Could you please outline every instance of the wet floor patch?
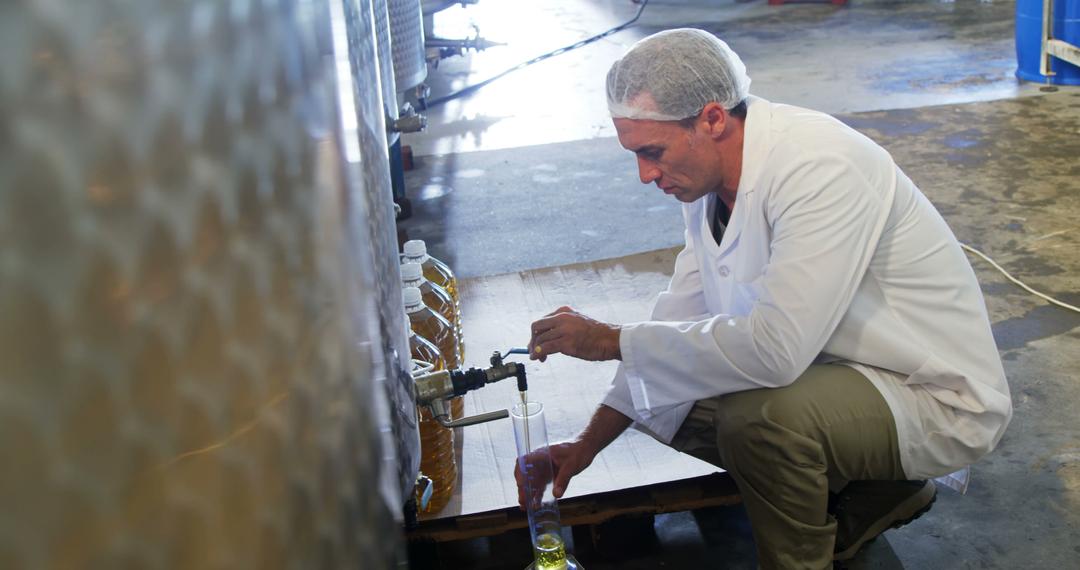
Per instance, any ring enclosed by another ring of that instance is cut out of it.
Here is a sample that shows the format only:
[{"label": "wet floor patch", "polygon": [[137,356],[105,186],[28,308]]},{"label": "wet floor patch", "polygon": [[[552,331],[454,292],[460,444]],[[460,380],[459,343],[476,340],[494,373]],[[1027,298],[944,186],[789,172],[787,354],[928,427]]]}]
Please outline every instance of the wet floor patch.
[{"label": "wet floor patch", "polygon": [[[1006,351],[1026,346],[1031,342],[1066,333],[1080,326],[1080,314],[1075,313],[1053,305],[1045,305],[1034,308],[1023,316],[1008,319],[993,324],[993,331],[999,350]],[[1070,297],[1080,297],[1075,294]]]}]

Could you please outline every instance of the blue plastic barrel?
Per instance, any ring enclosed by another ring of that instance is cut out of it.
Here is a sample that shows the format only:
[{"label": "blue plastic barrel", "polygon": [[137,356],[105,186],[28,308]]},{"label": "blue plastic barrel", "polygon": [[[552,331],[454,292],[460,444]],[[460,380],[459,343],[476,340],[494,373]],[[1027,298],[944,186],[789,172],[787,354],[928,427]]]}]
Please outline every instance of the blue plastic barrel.
[{"label": "blue plastic barrel", "polygon": [[[1040,73],[1040,65],[1043,0],[1016,0],[1016,46],[1018,65],[1016,75],[1021,79],[1045,84],[1048,78]],[[1052,37],[1080,47],[1080,0],[1053,0],[1052,27]],[[1055,57],[1051,57],[1050,69],[1057,73],[1049,77],[1049,82],[1055,84],[1080,85],[1080,68]]]}]

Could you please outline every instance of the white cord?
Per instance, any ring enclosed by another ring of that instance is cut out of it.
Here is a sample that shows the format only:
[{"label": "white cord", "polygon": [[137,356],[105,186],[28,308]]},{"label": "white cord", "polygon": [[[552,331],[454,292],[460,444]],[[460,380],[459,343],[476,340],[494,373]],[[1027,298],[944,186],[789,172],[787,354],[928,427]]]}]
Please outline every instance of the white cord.
[{"label": "white cord", "polygon": [[1080,313],[1080,308],[1063,302],[1040,292],[1036,291],[1021,281],[1015,278],[1008,272],[988,256],[979,250],[965,244],[961,243],[963,249],[980,257],[991,265],[1000,272],[1008,279],[1028,292],[1053,304],[1072,311]]}]

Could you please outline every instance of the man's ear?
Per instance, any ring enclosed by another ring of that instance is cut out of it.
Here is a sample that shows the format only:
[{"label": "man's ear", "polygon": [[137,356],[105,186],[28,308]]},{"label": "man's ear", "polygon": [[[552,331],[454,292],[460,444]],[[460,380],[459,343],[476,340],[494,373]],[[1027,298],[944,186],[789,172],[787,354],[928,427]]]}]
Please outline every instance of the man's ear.
[{"label": "man's ear", "polygon": [[717,138],[723,134],[727,123],[728,114],[720,104],[715,102],[710,102],[705,105],[702,110],[701,115],[704,120],[707,131],[712,137]]}]

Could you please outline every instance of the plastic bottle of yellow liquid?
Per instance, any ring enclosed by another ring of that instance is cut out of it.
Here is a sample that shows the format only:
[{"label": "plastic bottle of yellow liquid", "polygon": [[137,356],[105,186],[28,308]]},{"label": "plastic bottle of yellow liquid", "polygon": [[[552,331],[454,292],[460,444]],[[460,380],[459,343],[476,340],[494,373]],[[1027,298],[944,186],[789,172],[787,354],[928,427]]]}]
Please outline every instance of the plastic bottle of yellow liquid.
[{"label": "plastic bottle of yellow liquid", "polygon": [[[451,351],[443,344],[436,341],[445,362],[447,369],[456,369],[464,366],[461,356],[460,328],[456,322],[459,316],[454,302],[447,292],[437,285],[433,284],[423,276],[421,264],[412,262],[401,264],[402,283],[404,287],[416,287],[421,290],[422,300],[427,307],[433,310],[449,322],[454,342]],[[456,397],[451,400],[451,415],[453,419],[459,419],[464,416],[464,401],[462,397]]]},{"label": "plastic bottle of yellow liquid", "polygon": [[412,262],[420,263],[424,277],[447,292],[453,301],[458,317],[454,321],[458,329],[459,351],[463,363],[465,351],[465,346],[461,324],[461,317],[460,300],[456,277],[449,267],[441,261],[427,254],[426,244],[423,240],[408,240],[403,246],[403,252],[402,263]]},{"label": "plastic bottle of yellow liquid", "polygon": [[419,335],[411,328],[411,322],[406,314],[405,317],[405,324],[408,334],[411,356],[412,359],[421,361],[432,365],[434,371],[442,370],[446,369],[445,361],[438,349],[433,343]]},{"label": "plastic bottle of yellow liquid", "polygon": [[403,262],[414,262],[422,264],[424,276],[447,291],[455,301],[459,302],[456,277],[446,264],[428,255],[426,245],[423,240],[410,240],[403,245]]},{"label": "plastic bottle of yellow liquid", "polygon": [[[460,345],[458,315],[456,304],[445,290],[424,277],[421,264],[413,262],[407,262],[400,266],[403,287],[415,287],[420,288],[424,304],[442,316],[452,324],[455,340],[455,345]],[[452,361],[448,364],[451,369],[462,367],[459,351],[456,346]]]},{"label": "plastic bottle of yellow liquid", "polygon": [[[419,429],[421,449],[420,471],[431,479],[433,487],[431,498],[424,513],[437,513],[444,508],[452,496],[457,477],[454,430],[442,426],[434,419],[426,406],[420,406],[419,411]],[[410,349],[412,358],[430,363],[437,369],[445,369],[445,362],[439,349],[435,344],[416,331],[417,324],[429,326],[430,317],[441,318],[423,304],[419,288],[406,288],[404,292],[406,311],[408,316]]]}]

